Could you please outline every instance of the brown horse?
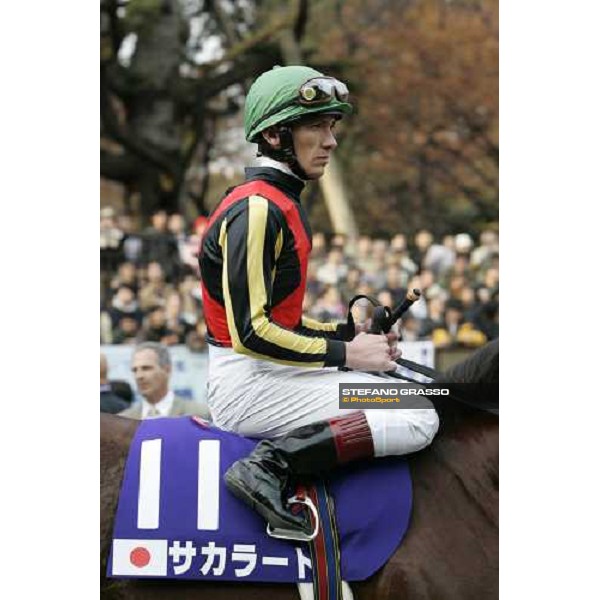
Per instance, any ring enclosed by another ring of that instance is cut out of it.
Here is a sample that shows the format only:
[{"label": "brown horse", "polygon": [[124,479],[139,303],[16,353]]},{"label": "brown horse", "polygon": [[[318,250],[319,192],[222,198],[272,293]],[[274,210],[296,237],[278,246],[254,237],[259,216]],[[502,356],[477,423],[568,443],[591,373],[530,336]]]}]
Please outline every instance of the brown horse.
[{"label": "brown horse", "polygon": [[[355,597],[361,600],[471,600],[490,600],[498,597],[498,488],[499,434],[498,417],[447,400],[443,405],[437,405],[441,423],[440,431],[430,447],[409,457],[413,483],[413,509],[411,524],[402,544],[384,567],[368,580],[351,584]],[[108,552],[119,491],[129,444],[139,422],[103,414],[101,418],[101,596],[106,599],[137,600],[173,599],[182,600],[230,600],[237,598],[262,600],[267,593],[271,600],[298,599],[297,586],[173,581],[127,580],[109,580],[105,577]],[[446,374],[444,381],[479,381],[498,382],[498,344],[493,342]]]}]

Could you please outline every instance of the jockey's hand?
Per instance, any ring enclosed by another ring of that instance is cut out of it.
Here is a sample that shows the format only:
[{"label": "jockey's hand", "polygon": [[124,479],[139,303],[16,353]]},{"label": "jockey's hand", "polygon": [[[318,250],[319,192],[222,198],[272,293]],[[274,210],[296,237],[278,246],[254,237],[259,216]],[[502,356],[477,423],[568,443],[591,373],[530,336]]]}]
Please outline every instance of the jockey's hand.
[{"label": "jockey's hand", "polygon": [[393,331],[391,331],[384,335],[386,335],[387,340],[389,348],[389,352],[391,360],[395,360],[401,357],[401,351],[398,346],[399,337],[397,333]]},{"label": "jockey's hand", "polygon": [[396,370],[396,363],[393,362],[390,352],[392,351],[388,343],[388,337],[383,334],[373,334],[359,333],[352,341],[346,343],[346,366],[355,370],[376,371],[387,371]]},{"label": "jockey's hand", "polygon": [[[385,334],[387,338],[390,349],[390,357],[393,361],[401,357],[401,352],[398,347],[399,335],[393,330]],[[360,333],[368,333],[372,322],[370,318],[363,323],[359,323],[355,324],[356,334],[357,335]]]},{"label": "jockey's hand", "polygon": [[355,335],[358,335],[360,333],[368,333],[371,326],[372,320],[368,318],[365,322],[361,323],[355,323]]}]

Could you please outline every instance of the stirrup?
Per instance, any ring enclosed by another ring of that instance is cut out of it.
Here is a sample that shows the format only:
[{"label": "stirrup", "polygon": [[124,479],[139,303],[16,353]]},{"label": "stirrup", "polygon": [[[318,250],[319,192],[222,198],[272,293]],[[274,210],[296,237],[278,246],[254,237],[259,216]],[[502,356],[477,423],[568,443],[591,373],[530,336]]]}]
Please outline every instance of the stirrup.
[{"label": "stirrup", "polygon": [[315,521],[315,526],[313,531],[310,535],[297,530],[277,527],[273,529],[269,523],[267,523],[266,533],[273,538],[308,542],[313,540],[318,535],[319,529],[319,516],[315,506],[311,499],[307,496],[302,498],[295,495],[288,499],[287,504],[294,504],[296,503],[303,504],[311,511]]}]

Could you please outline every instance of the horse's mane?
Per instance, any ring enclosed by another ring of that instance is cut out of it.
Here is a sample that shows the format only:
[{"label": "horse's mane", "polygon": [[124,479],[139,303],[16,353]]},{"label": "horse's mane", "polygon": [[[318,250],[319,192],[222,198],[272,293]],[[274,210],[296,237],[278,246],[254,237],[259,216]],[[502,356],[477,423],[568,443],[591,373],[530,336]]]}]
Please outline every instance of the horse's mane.
[{"label": "horse's mane", "polygon": [[499,340],[496,339],[479,349],[471,356],[466,360],[452,367],[444,372],[441,377],[436,379],[436,383],[459,383],[482,384],[499,384]]},{"label": "horse's mane", "polygon": [[496,339],[478,350],[466,360],[445,371],[441,376],[435,379],[436,384],[449,385],[454,397],[440,396],[430,396],[429,398],[434,404],[442,423],[450,418],[463,417],[479,413],[481,410],[491,412],[498,415],[499,355],[499,340]]}]

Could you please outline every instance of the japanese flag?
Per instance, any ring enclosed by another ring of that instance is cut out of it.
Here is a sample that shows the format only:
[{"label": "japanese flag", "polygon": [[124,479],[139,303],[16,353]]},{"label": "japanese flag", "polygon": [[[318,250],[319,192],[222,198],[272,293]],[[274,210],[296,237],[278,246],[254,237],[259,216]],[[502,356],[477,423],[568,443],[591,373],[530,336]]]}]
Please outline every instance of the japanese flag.
[{"label": "japanese flag", "polygon": [[143,576],[167,576],[167,564],[168,544],[167,540],[120,539],[114,539],[112,551],[112,575]]}]

